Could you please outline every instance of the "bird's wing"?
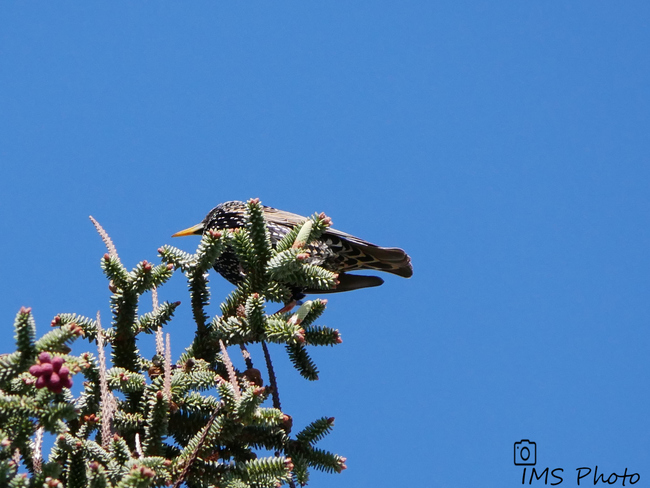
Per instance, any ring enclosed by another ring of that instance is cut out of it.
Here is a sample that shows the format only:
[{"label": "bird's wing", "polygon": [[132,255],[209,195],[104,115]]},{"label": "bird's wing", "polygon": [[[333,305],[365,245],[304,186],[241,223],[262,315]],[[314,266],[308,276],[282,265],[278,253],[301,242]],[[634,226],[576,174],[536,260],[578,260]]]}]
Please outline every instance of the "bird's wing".
[{"label": "bird's wing", "polygon": [[[270,207],[264,207],[264,212],[267,220],[277,224],[290,226],[291,227],[302,223],[308,219],[303,216],[289,212]],[[352,243],[364,246],[370,246],[377,247],[376,245],[352,235],[329,227],[324,233],[339,237]]]},{"label": "bird's wing", "polygon": [[[355,267],[350,269],[377,269],[399,275],[405,277],[411,277],[413,272],[410,258],[401,248],[393,248],[381,247],[357,237],[330,227],[323,234],[323,238],[331,237],[340,239],[344,243],[342,247],[348,247],[348,252],[355,254],[362,253],[376,262],[371,263],[367,261],[367,265]],[[269,207],[265,207],[264,210],[267,220],[274,223],[290,227],[303,223],[307,218],[299,215]]]},{"label": "bird's wing", "polygon": [[281,225],[285,225],[289,227],[293,227],[304,222],[307,218],[296,214],[281,210],[270,207],[264,206],[264,214],[268,221]]}]

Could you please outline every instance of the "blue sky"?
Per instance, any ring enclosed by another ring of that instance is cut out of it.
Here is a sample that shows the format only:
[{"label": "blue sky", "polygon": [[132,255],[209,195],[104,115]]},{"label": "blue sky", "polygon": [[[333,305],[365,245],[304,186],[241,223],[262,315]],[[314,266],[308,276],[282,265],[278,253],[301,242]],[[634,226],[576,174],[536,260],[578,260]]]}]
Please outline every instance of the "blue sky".
[{"label": "blue sky", "polygon": [[[339,475],[314,475],[311,486],[521,487],[522,468],[513,464],[513,443],[525,438],[537,442],[537,468],[562,468],[563,486],[577,486],[576,468],[598,466],[599,473],[639,472],[639,486],[650,486],[649,353],[650,277],[650,56],[650,4],[638,1],[512,2],[197,2],[173,2],[3,2],[0,6],[0,222],[2,353],[12,348],[12,322],[21,305],[31,306],[41,333],[59,311],[109,317],[107,285],[98,265],[104,249],[87,216],[94,215],[110,233],[124,262],[131,267],[144,258],[157,263],[156,248],[168,242],[193,251],[198,239],[171,239],[170,234],[200,221],[213,206],[226,200],[260,197],[265,204],[306,215],[324,210],[338,228],[382,245],[404,247],[412,257],[415,273],[410,281],[388,275],[385,286],[332,297],[320,323],[341,329],[343,345],[314,351],[322,379],[310,384],[295,373],[281,350],[275,351],[283,404],[299,427],[323,415],[336,417],[336,430],[321,445],[348,458],[348,470]],[[180,274],[161,290],[161,298],[184,302],[170,328],[175,356],[190,342],[193,334],[184,280]],[[213,276],[214,308],[230,289],[228,282]]]}]

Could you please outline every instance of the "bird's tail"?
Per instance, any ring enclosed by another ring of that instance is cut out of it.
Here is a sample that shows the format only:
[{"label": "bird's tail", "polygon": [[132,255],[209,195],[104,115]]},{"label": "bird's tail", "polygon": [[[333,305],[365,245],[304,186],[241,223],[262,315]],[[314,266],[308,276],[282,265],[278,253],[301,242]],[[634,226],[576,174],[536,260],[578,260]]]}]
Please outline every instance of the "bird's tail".
[{"label": "bird's tail", "polygon": [[369,243],[351,242],[347,240],[341,242],[342,246],[341,255],[344,256],[341,265],[343,271],[364,270],[376,270],[391,273],[403,277],[408,278],[413,275],[413,270],[410,257],[401,248],[392,248],[380,247]]},{"label": "bird's tail", "polygon": [[340,273],[338,277],[338,283],[335,288],[326,290],[307,290],[306,293],[315,293],[319,294],[326,293],[333,293],[344,292],[363,288],[379,286],[385,282],[382,278],[375,276],[369,276]]},{"label": "bird's tail", "polygon": [[413,270],[410,258],[405,251],[399,248],[389,248],[374,246],[359,246],[363,254],[367,256],[365,263],[363,258],[359,259],[361,269],[375,269],[391,273],[403,277],[408,278],[413,275]]}]

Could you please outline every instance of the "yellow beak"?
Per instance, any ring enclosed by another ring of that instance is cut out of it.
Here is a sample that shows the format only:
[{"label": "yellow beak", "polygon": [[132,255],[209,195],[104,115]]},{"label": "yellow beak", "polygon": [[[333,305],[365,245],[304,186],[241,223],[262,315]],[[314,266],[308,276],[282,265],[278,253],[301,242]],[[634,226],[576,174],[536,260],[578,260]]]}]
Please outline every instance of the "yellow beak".
[{"label": "yellow beak", "polygon": [[172,235],[172,237],[176,237],[194,235],[201,235],[203,231],[204,225],[205,224],[201,223],[186,229],[178,232]]}]

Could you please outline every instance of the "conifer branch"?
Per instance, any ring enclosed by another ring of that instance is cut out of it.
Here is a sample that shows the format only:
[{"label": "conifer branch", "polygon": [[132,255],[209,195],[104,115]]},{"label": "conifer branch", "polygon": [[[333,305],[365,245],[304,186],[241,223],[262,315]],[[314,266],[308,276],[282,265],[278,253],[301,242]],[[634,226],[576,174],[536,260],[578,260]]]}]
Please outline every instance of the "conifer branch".
[{"label": "conifer branch", "polygon": [[118,260],[119,260],[116,248],[113,242],[108,234],[99,223],[98,221],[91,216],[89,217],[103,241],[110,255]]},{"label": "conifer branch", "polygon": [[225,346],[222,340],[219,340],[220,348],[223,361],[228,373],[230,383],[232,386],[236,400],[239,400],[241,397],[241,391],[237,379],[235,372],[234,367],[230,359]]},{"label": "conifer branch", "polygon": [[180,302],[171,303],[167,302],[163,302],[156,310],[145,314],[138,318],[135,324],[135,333],[144,332],[149,333],[161,327],[170,321],[176,309],[180,304]]},{"label": "conifer branch", "polygon": [[262,285],[265,265],[272,253],[272,247],[263,209],[258,198],[248,200],[246,207],[246,230],[250,238],[252,245],[252,251],[249,255],[252,266],[253,276],[254,284],[253,282],[254,292]]},{"label": "conifer branch", "polygon": [[251,355],[244,344],[242,342],[240,345],[241,352],[242,350],[242,355],[245,361],[248,370],[250,370],[254,368]]},{"label": "conifer branch", "polygon": [[102,446],[106,447],[110,444],[112,435],[112,423],[113,417],[116,407],[116,402],[114,397],[110,391],[108,386],[106,362],[103,333],[100,318],[100,313],[98,310],[96,319],[97,325],[97,340],[99,371],[99,377],[101,396],[101,411],[100,415],[102,428],[101,432]]},{"label": "conifer branch", "polygon": [[318,370],[315,364],[309,355],[304,345],[305,344],[297,343],[289,343],[285,345],[291,361],[302,376],[311,381],[318,380]]},{"label": "conifer branch", "polygon": [[157,312],[159,305],[157,287],[153,287],[151,291],[152,301],[152,306],[153,312]]},{"label": "conifer branch", "polygon": [[[173,488],[179,488],[181,484],[186,480],[190,469],[197,457],[199,451],[203,446],[212,430],[219,411],[218,409],[215,409],[212,415],[205,426],[202,430],[189,454],[184,461],[183,469],[173,486]],[[191,441],[188,445],[188,447],[193,443]]]},{"label": "conifer branch", "polygon": [[[163,357],[165,352],[164,348],[163,339],[163,335],[162,326],[159,326],[156,330],[155,335],[156,353],[159,357]],[[152,306],[154,315],[158,310],[159,306],[157,289],[155,286],[152,290]]]},{"label": "conifer branch", "polygon": [[156,355],[160,357],[160,358],[164,357],[165,352],[164,345],[164,335],[162,327],[157,327],[155,335]]},{"label": "conifer branch", "polygon": [[54,317],[51,323],[51,327],[57,327],[72,326],[73,323],[83,331],[82,335],[89,340],[95,340],[97,325],[95,320],[87,317],[76,314],[62,313]]},{"label": "conifer branch", "polygon": [[265,342],[261,342],[263,350],[266,364],[269,377],[269,381],[272,389],[271,391],[273,400],[273,405],[275,409],[281,410],[281,406],[278,389],[277,382],[270,355],[268,348]]},{"label": "conifer branch", "polygon": [[170,404],[172,400],[171,380],[172,376],[172,362],[170,342],[170,336],[169,332],[166,336],[166,346],[164,356],[164,386],[163,391],[166,399]]},{"label": "conifer branch", "polygon": [[31,311],[31,307],[21,307],[14,324],[16,344],[17,350],[20,354],[20,366],[24,367],[30,364],[34,359],[36,355],[36,347],[35,343],[36,329],[35,323]]},{"label": "conifer branch", "polygon": [[39,474],[42,470],[42,461],[43,463],[42,454],[42,449],[44,429],[43,427],[38,427],[36,430],[35,438],[33,442],[32,455],[34,472]]}]

